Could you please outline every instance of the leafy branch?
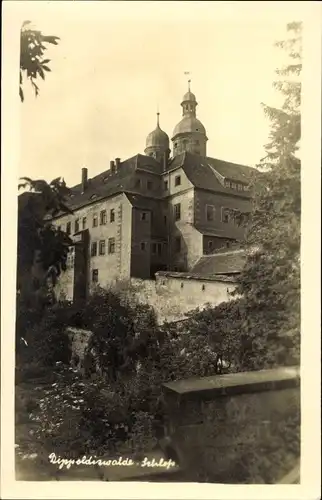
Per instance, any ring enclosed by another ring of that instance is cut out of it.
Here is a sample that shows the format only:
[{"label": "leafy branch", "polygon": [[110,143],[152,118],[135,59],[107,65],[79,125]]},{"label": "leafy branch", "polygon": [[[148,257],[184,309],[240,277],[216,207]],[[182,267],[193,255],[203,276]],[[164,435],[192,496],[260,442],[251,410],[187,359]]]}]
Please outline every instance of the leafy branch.
[{"label": "leafy branch", "polygon": [[53,36],[43,35],[41,31],[32,29],[30,28],[31,22],[26,20],[22,25],[21,32],[20,59],[20,78],[19,93],[21,101],[24,102],[24,94],[22,86],[24,76],[30,81],[37,97],[39,93],[39,88],[36,82],[37,78],[45,79],[46,72],[50,72],[51,70],[48,64],[51,60],[45,58],[45,52],[48,44],[58,45],[59,37]]}]

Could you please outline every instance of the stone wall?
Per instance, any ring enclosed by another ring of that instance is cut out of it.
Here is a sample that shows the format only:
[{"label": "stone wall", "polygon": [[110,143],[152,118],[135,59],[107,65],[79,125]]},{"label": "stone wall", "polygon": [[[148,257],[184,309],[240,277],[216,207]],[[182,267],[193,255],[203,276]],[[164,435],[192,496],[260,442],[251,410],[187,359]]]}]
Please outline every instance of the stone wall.
[{"label": "stone wall", "polygon": [[178,381],[164,385],[164,397],[168,416],[167,433],[180,460],[180,466],[185,472],[186,480],[237,484],[276,483],[297,464],[300,454],[300,406],[299,369],[295,367],[235,374]]},{"label": "stone wall", "polygon": [[130,296],[139,303],[148,304],[154,308],[157,316],[158,323],[162,324],[166,321],[176,321],[186,318],[187,313],[197,308],[203,308],[208,304],[215,306],[221,303],[232,299],[230,293],[235,289],[235,284],[231,282],[221,281],[194,279],[188,279],[181,277],[179,272],[178,277],[166,277],[164,276],[156,277],[156,280],[149,280],[131,279],[130,283],[124,282],[119,282],[114,285],[115,290]]},{"label": "stone wall", "polygon": [[92,335],[91,331],[78,328],[68,327],[66,329],[66,333],[68,336],[70,341],[72,354],[71,361],[72,366],[80,370],[84,370],[84,361],[85,351],[88,346],[89,341]]}]

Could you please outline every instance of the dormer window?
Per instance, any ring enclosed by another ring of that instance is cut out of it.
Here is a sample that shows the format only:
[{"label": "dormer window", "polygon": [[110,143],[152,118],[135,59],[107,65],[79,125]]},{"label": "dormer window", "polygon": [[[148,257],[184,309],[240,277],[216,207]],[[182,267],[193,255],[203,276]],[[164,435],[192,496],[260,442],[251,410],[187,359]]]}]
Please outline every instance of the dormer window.
[{"label": "dormer window", "polygon": [[94,194],[92,195],[91,195],[90,199],[92,200],[98,197],[96,196],[98,195]]},{"label": "dormer window", "polygon": [[175,186],[177,186],[181,185],[181,176],[179,175],[175,177]]}]

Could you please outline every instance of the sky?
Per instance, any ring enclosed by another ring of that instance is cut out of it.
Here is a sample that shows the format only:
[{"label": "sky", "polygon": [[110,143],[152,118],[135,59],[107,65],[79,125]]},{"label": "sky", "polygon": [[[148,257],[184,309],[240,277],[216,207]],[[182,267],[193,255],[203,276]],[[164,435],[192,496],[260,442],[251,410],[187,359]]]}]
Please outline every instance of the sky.
[{"label": "sky", "polygon": [[276,68],[285,62],[283,51],[274,47],[274,42],[285,37],[287,23],[302,19],[302,2],[173,2],[169,1],[135,2],[78,2],[74,1],[30,2],[17,2],[21,20],[29,20],[45,34],[60,36],[59,45],[48,48],[51,71],[44,82],[40,81],[40,94],[36,99],[28,81],[24,83],[25,100],[21,106],[19,175],[49,180],[62,175],[70,187],[80,181],[82,167],[86,166],[91,177],[109,168],[109,162],[116,157],[124,159],[144,152],[146,135],[155,128],[157,107],[159,107],[161,128],[171,137],[174,128],[181,118],[181,99],[187,88],[187,77],[183,72],[190,71],[191,88],[198,100],[197,115],[206,128],[208,138],[207,149],[208,156],[242,164],[255,165],[264,155],[263,147],[268,138],[269,124],[264,115],[261,104],[278,105],[281,97],[272,89]]}]

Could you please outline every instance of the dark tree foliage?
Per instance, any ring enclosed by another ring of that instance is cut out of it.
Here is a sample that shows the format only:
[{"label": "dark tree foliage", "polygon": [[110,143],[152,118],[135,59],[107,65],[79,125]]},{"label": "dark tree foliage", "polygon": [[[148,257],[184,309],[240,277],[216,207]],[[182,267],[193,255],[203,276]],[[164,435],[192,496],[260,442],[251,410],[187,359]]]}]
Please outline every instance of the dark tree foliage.
[{"label": "dark tree foliage", "polygon": [[43,180],[32,180],[28,178],[23,178],[23,183],[19,184],[19,188],[29,188],[29,190],[21,194],[18,198],[18,234],[17,287],[19,291],[23,285],[25,277],[30,286],[30,280],[33,280],[33,288],[37,289],[41,284],[38,277],[32,274],[33,267],[38,265],[42,271],[44,279],[51,278],[53,284],[62,271],[66,269],[66,262],[68,251],[72,241],[66,233],[54,227],[51,222],[51,218],[61,212],[72,213],[64,201],[69,192],[64,180],[56,177],[50,184]]},{"label": "dark tree foliage", "polygon": [[300,113],[301,85],[299,78],[301,71],[301,23],[291,23],[287,28],[290,35],[286,41],[277,43],[277,46],[287,51],[291,61],[289,65],[277,71],[280,80],[273,84],[285,97],[283,106],[279,109],[264,105],[264,111],[271,122],[271,131],[266,149],[266,155],[258,166],[259,172],[252,182],[253,200],[253,207],[249,224],[247,229],[245,245],[248,250],[248,257],[239,281],[237,292],[244,296],[244,321],[242,325],[243,334],[248,338],[250,344],[249,355],[254,352],[264,356],[272,363],[299,363],[300,307],[300,227],[301,207],[300,160],[297,155],[301,133],[301,117]]},{"label": "dark tree foliage", "polygon": [[20,80],[19,93],[21,101],[24,102],[24,95],[22,87],[24,77],[30,81],[34,89],[36,97],[39,93],[39,88],[36,82],[37,78],[45,79],[45,73],[51,71],[48,65],[50,59],[45,59],[45,52],[48,48],[46,45],[50,44],[57,45],[59,38],[56,36],[44,36],[41,31],[30,28],[30,21],[24,21],[21,31],[20,65]]}]

